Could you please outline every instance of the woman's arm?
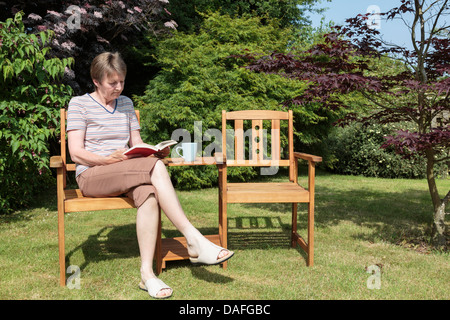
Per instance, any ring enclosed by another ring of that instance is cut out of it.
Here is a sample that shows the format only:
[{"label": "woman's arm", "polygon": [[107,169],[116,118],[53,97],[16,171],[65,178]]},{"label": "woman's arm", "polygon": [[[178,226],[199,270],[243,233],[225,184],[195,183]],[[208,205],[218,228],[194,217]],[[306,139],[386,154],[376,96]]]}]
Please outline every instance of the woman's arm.
[{"label": "woman's arm", "polygon": [[144,144],[144,143],[140,135],[140,130],[134,130],[130,132],[130,137],[129,144],[130,148],[138,144]]},{"label": "woman's arm", "polygon": [[85,131],[81,130],[72,130],[68,132],[68,141],[69,151],[72,159],[75,163],[88,166],[105,165],[114,163],[129,159],[129,157],[122,154],[126,149],[121,149],[117,150],[110,155],[106,157],[92,153],[92,152],[85,150],[84,143],[85,135]]}]

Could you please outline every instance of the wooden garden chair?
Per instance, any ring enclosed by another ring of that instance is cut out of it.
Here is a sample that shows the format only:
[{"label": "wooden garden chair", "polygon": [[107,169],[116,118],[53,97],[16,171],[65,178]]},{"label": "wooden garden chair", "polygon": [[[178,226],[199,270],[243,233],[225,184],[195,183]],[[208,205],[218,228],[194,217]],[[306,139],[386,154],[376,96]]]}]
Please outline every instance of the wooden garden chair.
[{"label": "wooden garden chair", "polygon": [[[65,286],[65,278],[66,274],[65,265],[65,237],[64,214],[71,212],[76,212],[102,210],[121,209],[134,208],[134,202],[127,197],[116,197],[98,198],[84,197],[79,189],[68,189],[66,185],[66,177],[68,172],[75,171],[75,163],[68,163],[66,140],[66,123],[67,113],[65,109],[61,109],[60,113],[61,139],[61,151],[60,156],[53,156],[50,160],[50,167],[57,169],[57,197],[58,219],[58,233],[59,255],[60,281],[60,286]],[[160,215],[155,257],[157,273],[161,273],[163,262],[161,248],[161,213]],[[135,110],[139,122],[140,120],[139,110]]]},{"label": "wooden garden chair", "polygon": [[[222,111],[222,163],[219,167],[219,233],[225,244],[227,243],[227,205],[233,203],[292,203],[292,223],[291,244],[294,248],[297,244],[307,253],[307,265],[312,267],[314,259],[314,197],[315,175],[315,164],[322,161],[321,157],[303,153],[294,152],[293,129],[293,114],[291,110],[287,112],[260,110],[251,110],[247,111],[238,111],[230,112]],[[289,180],[285,182],[249,183],[227,183],[227,167],[252,166],[277,168],[278,167],[289,167]],[[307,235],[306,240],[297,233],[297,213],[298,203],[308,203],[308,212]],[[298,184],[298,159],[306,160],[308,164],[308,189],[304,188]],[[282,121],[287,121],[288,159],[281,159],[280,129],[282,128]],[[233,122],[234,149],[227,146],[227,134],[231,131],[227,127],[227,122]],[[265,131],[271,135],[271,156],[270,159],[264,151]],[[248,159],[245,158],[247,144],[249,154]],[[263,129],[268,125],[272,128],[269,130]],[[247,136],[251,143],[246,144]]]}]

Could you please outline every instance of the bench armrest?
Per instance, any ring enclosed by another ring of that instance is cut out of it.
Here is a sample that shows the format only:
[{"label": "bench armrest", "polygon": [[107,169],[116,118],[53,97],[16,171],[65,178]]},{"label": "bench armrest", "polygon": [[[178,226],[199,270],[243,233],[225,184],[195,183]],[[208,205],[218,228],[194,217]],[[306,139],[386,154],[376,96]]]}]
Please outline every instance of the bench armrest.
[{"label": "bench armrest", "polygon": [[294,157],[297,159],[301,159],[314,162],[322,162],[322,157],[317,156],[304,153],[294,152]]},{"label": "bench armrest", "polygon": [[61,156],[52,156],[50,159],[50,167],[53,168],[62,168],[64,165],[63,160]]}]

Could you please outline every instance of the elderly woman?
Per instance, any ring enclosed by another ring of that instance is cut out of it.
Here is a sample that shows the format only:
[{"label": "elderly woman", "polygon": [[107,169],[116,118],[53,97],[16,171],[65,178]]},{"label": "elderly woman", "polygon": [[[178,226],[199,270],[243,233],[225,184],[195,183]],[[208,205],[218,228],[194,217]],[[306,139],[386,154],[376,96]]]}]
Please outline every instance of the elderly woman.
[{"label": "elderly woman", "polygon": [[158,203],[169,219],[187,240],[189,254],[193,263],[218,264],[232,257],[233,252],[217,246],[205,238],[188,220],[179,202],[165,166],[159,159],[169,155],[169,147],[161,151],[155,156],[134,158],[123,154],[127,148],[143,143],[140,134],[140,130],[131,99],[120,95],[123,90],[126,73],[126,65],[118,53],[105,52],[99,55],[92,61],[90,73],[95,87],[95,92],[72,98],[69,104],[67,126],[69,150],[73,161],[77,164],[76,177],[80,189],[85,196],[96,197],[114,196],[125,194],[133,200],[137,208],[136,228],[141,260],[141,279],[140,288],[146,290],[153,298],[166,298],[172,295],[173,290],[162,281],[156,277],[153,271],[153,258],[155,252],[159,211]]}]

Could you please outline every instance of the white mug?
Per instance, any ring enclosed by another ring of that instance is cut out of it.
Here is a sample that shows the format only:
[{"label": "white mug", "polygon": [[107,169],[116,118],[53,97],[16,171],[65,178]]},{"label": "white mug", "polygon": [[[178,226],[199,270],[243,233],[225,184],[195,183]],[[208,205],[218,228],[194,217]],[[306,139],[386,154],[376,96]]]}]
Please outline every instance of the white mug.
[{"label": "white mug", "polygon": [[[175,150],[176,153],[186,161],[188,162],[192,162],[195,161],[196,157],[197,149],[197,143],[181,143],[181,147],[177,147]],[[180,148],[182,150],[182,154],[179,153]]]}]

